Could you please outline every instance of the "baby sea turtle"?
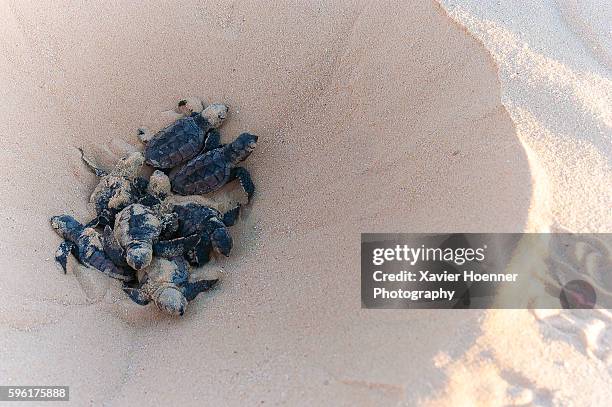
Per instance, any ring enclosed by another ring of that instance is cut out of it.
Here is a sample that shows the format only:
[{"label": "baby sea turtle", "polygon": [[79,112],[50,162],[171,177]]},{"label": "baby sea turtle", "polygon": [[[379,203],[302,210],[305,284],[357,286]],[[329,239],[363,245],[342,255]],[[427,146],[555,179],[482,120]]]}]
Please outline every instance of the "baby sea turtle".
[{"label": "baby sea turtle", "polygon": [[124,258],[128,265],[134,269],[139,270],[148,266],[151,262],[154,254],[158,256],[169,257],[181,256],[196,245],[200,237],[196,235],[169,240],[160,240],[160,236],[171,235],[174,230],[165,234],[165,229],[169,228],[173,229],[178,225],[176,213],[161,218],[153,209],[141,204],[131,204],[120,212],[116,217],[113,232],[114,240],[109,237],[108,226],[105,231],[105,251],[116,261],[118,256]]},{"label": "baby sea turtle", "polygon": [[54,230],[65,240],[57,250],[55,258],[58,263],[60,263],[65,274],[67,270],[67,264],[68,256],[71,252],[81,264],[94,268],[106,274],[111,277],[126,281],[133,280],[136,276],[133,270],[119,268],[107,257],[103,249],[103,245],[99,233],[92,228],[86,227],[69,215],[62,215],[51,217],[51,224]]},{"label": "baby sea turtle", "polygon": [[227,115],[227,106],[219,103],[212,104],[199,113],[184,108],[188,106],[186,101],[182,100],[179,104],[179,108],[188,116],[177,120],[172,124],[153,135],[145,129],[139,129],[139,137],[145,144],[144,154],[146,163],[156,168],[167,169],[175,167],[187,161],[201,153],[203,149],[206,151],[219,143],[221,135],[215,129],[221,126]]},{"label": "baby sea turtle", "polygon": [[101,226],[113,224],[116,214],[129,205],[136,202],[143,194],[148,182],[138,175],[144,163],[144,156],[139,152],[133,152],[118,161],[114,168],[109,172],[99,167],[91,160],[86,157],[82,149],[79,149],[82,155],[82,159],[95,174],[101,178],[90,197],[89,205],[91,212],[95,213],[96,219],[89,224],[93,225],[97,224]]},{"label": "baby sea turtle", "polygon": [[239,215],[240,205],[223,214],[214,208],[193,202],[191,202],[174,205],[173,212],[177,214],[179,223],[178,234],[181,236],[189,236],[195,234],[200,237],[200,241],[193,249],[186,252],[185,256],[191,265],[198,266],[208,263],[211,250],[228,257],[232,248],[233,242],[232,238],[227,227],[234,225]]},{"label": "baby sea turtle", "polygon": [[235,179],[239,180],[250,201],[254,192],[255,188],[249,173],[245,168],[236,166],[241,162],[245,160],[251,153],[255,149],[258,137],[248,133],[243,133],[231,143],[214,149],[198,156],[187,163],[177,172],[171,176],[172,188],[174,192],[183,195],[205,194],[219,189],[228,182]]},{"label": "baby sea turtle", "polygon": [[198,294],[211,288],[217,283],[217,279],[189,282],[189,265],[183,257],[177,257],[170,259],[155,257],[149,266],[138,273],[140,283],[135,287],[125,286],[124,290],[133,301],[141,305],[146,305],[151,301],[161,310],[172,315],[183,315],[188,302],[194,299]]}]

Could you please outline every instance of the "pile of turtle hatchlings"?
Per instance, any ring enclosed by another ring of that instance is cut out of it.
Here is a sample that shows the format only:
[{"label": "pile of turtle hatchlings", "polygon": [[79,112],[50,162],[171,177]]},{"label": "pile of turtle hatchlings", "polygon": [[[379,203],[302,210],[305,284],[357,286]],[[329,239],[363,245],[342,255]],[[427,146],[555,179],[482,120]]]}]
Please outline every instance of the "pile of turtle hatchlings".
[{"label": "pile of turtle hatchlings", "polygon": [[[134,151],[118,161],[113,169],[107,171],[100,168],[81,151],[83,160],[100,179],[90,198],[90,206],[95,218],[87,224],[82,224],[69,214],[51,217],[51,226],[65,240],[57,250],[55,258],[66,272],[68,257],[71,253],[83,266],[95,269],[109,276],[123,281],[125,293],[137,304],[144,305],[152,302],[161,310],[174,315],[183,315],[188,303],[200,293],[213,287],[218,279],[190,281],[191,267],[198,267],[207,263],[212,255],[229,256],[232,246],[232,238],[228,230],[239,218],[240,204],[224,213],[195,199],[176,203],[172,195],[202,195],[216,191],[229,182],[237,179],[251,202],[255,188],[248,171],[238,165],[249,156],[256,146],[257,136],[247,133],[240,134],[233,142],[223,145],[218,129],[226,118],[228,107],[217,102],[204,109],[196,103],[183,100],[178,103],[179,118],[173,123],[155,134],[140,128],[138,137],[145,144],[144,153]],[[148,179],[140,175],[145,163],[156,169]]]}]

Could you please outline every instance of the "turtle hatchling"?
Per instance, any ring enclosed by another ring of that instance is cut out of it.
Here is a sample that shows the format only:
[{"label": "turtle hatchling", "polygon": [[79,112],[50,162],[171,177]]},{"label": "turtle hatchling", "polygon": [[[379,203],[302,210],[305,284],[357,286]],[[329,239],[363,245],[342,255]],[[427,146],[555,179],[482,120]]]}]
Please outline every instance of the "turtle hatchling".
[{"label": "turtle hatchling", "polygon": [[86,227],[80,223],[70,215],[52,216],[51,224],[56,233],[66,240],[59,247],[56,253],[55,259],[62,267],[65,274],[67,270],[67,264],[68,256],[71,252],[80,263],[86,266],[94,268],[114,278],[126,281],[133,280],[136,276],[133,270],[119,268],[106,256],[101,239],[100,234],[92,228]]},{"label": "turtle hatchling", "polygon": [[245,168],[237,166],[246,159],[256,147],[258,137],[248,133],[242,133],[231,143],[219,147],[198,156],[187,163],[177,172],[171,176],[172,190],[178,194],[185,195],[205,194],[219,189],[228,182],[238,178],[250,201],[253,195],[255,188],[249,173]]},{"label": "turtle hatchling", "polygon": [[189,282],[189,265],[183,257],[176,257],[170,259],[155,257],[149,266],[138,273],[139,283],[137,287],[125,286],[124,290],[133,301],[141,306],[152,302],[161,310],[172,315],[183,315],[189,301],[193,300],[198,294],[211,288],[217,283],[217,279]]},{"label": "turtle hatchling", "polygon": [[190,109],[186,109],[188,103],[183,99],[179,104],[179,108],[187,117],[180,118],[172,124],[153,135],[145,129],[139,129],[139,137],[145,144],[144,154],[146,163],[156,168],[167,169],[175,167],[187,161],[201,153],[218,145],[220,141],[220,135],[215,129],[221,126],[227,115],[227,106],[219,103],[212,104],[200,112],[194,112]]},{"label": "turtle hatchling", "polygon": [[191,265],[200,266],[208,262],[210,257],[210,252],[213,251],[228,257],[233,245],[233,240],[228,228],[234,225],[239,215],[240,205],[234,208],[224,214],[214,208],[193,202],[188,202],[174,205],[173,210],[178,216],[178,221],[179,225],[178,232],[179,236],[188,236],[196,234],[200,237],[199,243],[192,249],[186,252],[185,256]]},{"label": "turtle hatchling", "polygon": [[174,229],[177,224],[175,215],[161,218],[153,209],[141,204],[131,204],[120,212],[116,217],[113,232],[114,240],[109,237],[109,228],[105,228],[105,250],[112,258],[123,257],[129,266],[136,270],[146,267],[151,263],[154,254],[158,256],[169,257],[181,256],[196,245],[199,240],[199,236],[195,235],[168,240],[160,240],[161,236],[171,235],[164,230],[168,228]]},{"label": "turtle hatchling", "polygon": [[139,177],[139,173],[144,163],[144,156],[139,152],[133,152],[118,161],[114,168],[109,172],[100,168],[93,162],[85,156],[84,152],[80,149],[83,160],[94,173],[101,178],[90,197],[89,206],[91,211],[95,213],[96,219],[89,224],[104,226],[113,224],[116,214],[129,205],[136,202],[144,193],[147,183],[143,178]]}]

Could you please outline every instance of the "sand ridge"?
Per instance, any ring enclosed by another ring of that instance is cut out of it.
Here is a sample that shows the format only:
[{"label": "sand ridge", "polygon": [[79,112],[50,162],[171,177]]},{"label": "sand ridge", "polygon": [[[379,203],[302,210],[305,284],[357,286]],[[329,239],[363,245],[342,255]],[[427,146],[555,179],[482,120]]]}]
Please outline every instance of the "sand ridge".
[{"label": "sand ridge", "polygon": [[[609,67],[610,46],[608,29],[612,7],[596,0],[577,2],[570,0],[507,1],[488,4],[474,0],[444,1],[443,5],[452,17],[467,27],[490,51],[498,66],[502,89],[502,101],[516,124],[517,135],[525,147],[533,180],[533,193],[528,224],[533,231],[570,232],[609,232],[612,220],[610,215],[612,179],[610,168],[611,144],[612,85]],[[442,396],[433,396],[434,404],[471,403],[558,405],[605,405],[610,396],[612,350],[612,320],[607,310],[587,311],[535,310],[531,312],[498,310],[487,312],[479,342],[460,359],[448,366],[449,385]],[[586,279],[596,286],[600,296],[609,296],[608,271],[612,263],[611,250],[599,241],[597,236],[576,235],[565,241],[551,237],[550,259],[543,263],[534,256],[528,258],[523,270],[538,276],[553,262],[559,281],[545,283],[554,287],[574,278]],[[483,379],[473,386],[468,384],[466,372],[475,372]],[[509,349],[530,349],[529,352],[513,352]],[[517,337],[517,326],[521,327],[523,334]],[[532,285],[526,289],[537,290],[537,284]],[[499,338],[505,336],[512,344]],[[488,358],[476,357],[484,353]]]},{"label": "sand ridge", "polygon": [[[87,7],[15,1],[0,4],[1,33],[12,41],[0,43],[0,64],[7,73],[0,87],[12,103],[2,105],[0,168],[2,174],[0,264],[3,272],[0,343],[11,355],[0,367],[2,383],[54,383],[70,385],[73,403],[112,406],[139,402],[143,396],[171,405],[218,404],[414,404],[445,388],[447,371],[436,362],[442,353],[452,359],[472,350],[483,330],[483,312],[382,312],[359,309],[359,233],[379,231],[520,231],[526,229],[532,197],[532,177],[527,156],[501,98],[495,65],[481,43],[445,15],[436,3],[420,1],[277,3],[266,6],[221,0],[213,2],[193,1],[186,7],[97,2]],[[59,240],[48,227],[48,217],[70,209],[81,220],[87,216],[85,203],[96,181],[81,162],[76,146],[87,149],[108,166],[127,150],[141,148],[136,137],[136,127],[159,128],[173,116],[168,112],[180,98],[195,94],[209,103],[220,101],[230,105],[229,117],[221,130],[226,141],[247,130],[260,136],[258,147],[247,162],[259,191],[233,232],[236,244],[231,258],[215,265],[223,270],[219,289],[194,301],[183,319],[171,319],[127,300],[116,283],[73,267],[76,278],[58,273],[51,258]]]}]

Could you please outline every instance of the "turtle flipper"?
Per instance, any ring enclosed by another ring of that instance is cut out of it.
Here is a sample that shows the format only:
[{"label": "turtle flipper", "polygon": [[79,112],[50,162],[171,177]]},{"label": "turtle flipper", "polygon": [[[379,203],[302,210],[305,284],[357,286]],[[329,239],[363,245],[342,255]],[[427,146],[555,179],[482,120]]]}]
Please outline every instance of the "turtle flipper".
[{"label": "turtle flipper", "polygon": [[96,162],[91,159],[85,156],[85,154],[82,148],[78,148],[78,149],[81,153],[81,158],[87,166],[96,176],[101,177],[108,175],[108,171],[105,170],[99,167],[98,166]]},{"label": "turtle flipper", "polygon": [[94,250],[83,263],[92,267],[112,278],[124,281],[131,281],[135,279],[136,275],[134,270],[127,268],[117,267],[106,255],[106,253],[100,250]]},{"label": "turtle flipper", "polygon": [[189,236],[163,241],[159,241],[153,244],[153,251],[155,255],[162,257],[169,258],[181,256],[196,246],[200,240],[200,237],[197,233]]},{"label": "turtle flipper", "polygon": [[220,132],[216,129],[212,129],[214,130],[209,131],[207,135],[207,137],[204,144],[204,148],[203,152],[206,152],[221,147],[221,136]]},{"label": "turtle flipper", "polygon": [[236,167],[231,170],[230,180],[238,179],[242,187],[246,193],[248,197],[248,202],[250,202],[255,191],[255,187],[249,172],[245,168],[241,167]]},{"label": "turtle flipper", "polygon": [[150,301],[150,300],[146,295],[142,289],[125,286],[124,285],[123,290],[134,303],[141,305],[147,305]]},{"label": "turtle flipper", "polygon": [[68,256],[73,252],[76,247],[76,244],[70,241],[66,240],[67,241],[62,242],[56,251],[55,255],[55,259],[61,266],[65,275],[67,272],[67,264]]},{"label": "turtle flipper", "polygon": [[230,210],[224,213],[223,216],[222,222],[227,226],[233,226],[236,222],[238,218],[240,213],[241,205],[237,205],[237,206]]},{"label": "turtle flipper", "polygon": [[119,244],[115,238],[111,227],[107,225],[104,230],[102,237],[103,248],[105,253],[114,264],[120,267],[129,267],[125,259],[125,251]]},{"label": "turtle flipper", "polygon": [[200,293],[208,290],[215,286],[219,279],[212,279],[210,280],[201,280],[193,282],[189,282],[183,287],[183,291],[185,298],[189,301],[193,300]]}]

